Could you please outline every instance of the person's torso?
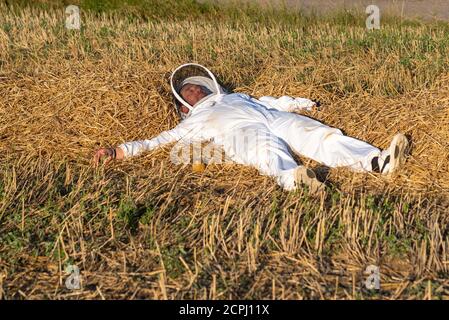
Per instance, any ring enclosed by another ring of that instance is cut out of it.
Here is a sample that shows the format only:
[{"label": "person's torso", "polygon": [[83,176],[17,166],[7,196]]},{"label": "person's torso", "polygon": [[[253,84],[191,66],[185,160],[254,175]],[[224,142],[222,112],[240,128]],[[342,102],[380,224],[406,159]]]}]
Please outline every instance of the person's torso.
[{"label": "person's torso", "polygon": [[267,126],[270,121],[280,112],[274,109],[269,109],[265,106],[255,101],[245,94],[235,93],[220,96],[207,101],[196,107],[189,118],[184,121],[193,125],[200,125],[203,132],[212,137],[225,134],[230,135],[237,130],[250,126]]}]

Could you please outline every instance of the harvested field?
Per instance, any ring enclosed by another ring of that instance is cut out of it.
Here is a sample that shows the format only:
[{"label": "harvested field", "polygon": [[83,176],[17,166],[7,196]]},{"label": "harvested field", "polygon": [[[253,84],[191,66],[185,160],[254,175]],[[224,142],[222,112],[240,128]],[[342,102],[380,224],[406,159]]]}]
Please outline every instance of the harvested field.
[{"label": "harvested field", "polygon": [[[166,9],[162,1],[144,2],[142,6],[96,5],[95,1],[73,1],[81,8],[82,30],[65,30],[63,1],[43,1],[38,5],[22,1],[18,7],[2,1],[0,8],[0,299],[447,299],[449,295],[449,24],[440,22],[424,22],[390,18],[383,20],[381,30],[365,30],[365,16],[343,13],[321,17],[281,11],[216,6],[181,0]],[[169,161],[170,146],[95,169],[90,162],[96,148],[150,138],[176,125],[178,121],[172,102],[168,80],[171,71],[184,62],[197,62],[211,68],[230,89],[254,95],[297,96],[320,100],[321,110],[303,113],[381,148],[387,147],[394,134],[401,131],[411,139],[412,149],[405,167],[390,180],[375,174],[355,173],[343,168],[328,169],[305,158],[299,159],[317,171],[329,186],[325,196],[315,200],[303,190],[284,192],[271,178],[260,176],[255,169],[236,165],[209,165],[202,174]],[[81,289],[72,291],[65,286],[68,265],[77,265],[81,274]],[[365,286],[367,266],[379,266],[381,290],[368,290]]]}]

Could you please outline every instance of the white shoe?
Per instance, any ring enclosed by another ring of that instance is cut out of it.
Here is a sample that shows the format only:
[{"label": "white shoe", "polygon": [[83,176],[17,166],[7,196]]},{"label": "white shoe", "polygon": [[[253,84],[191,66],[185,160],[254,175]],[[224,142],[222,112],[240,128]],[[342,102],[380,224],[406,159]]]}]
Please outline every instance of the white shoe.
[{"label": "white shoe", "polygon": [[405,162],[406,153],[408,148],[409,144],[408,140],[404,134],[398,133],[393,138],[389,148],[389,155],[390,157],[388,175],[398,170]]},{"label": "white shoe", "polygon": [[309,169],[304,166],[298,166],[296,169],[294,174],[295,180],[297,187],[298,187],[302,184],[303,184],[309,187],[309,190],[311,194],[317,194],[325,190],[325,185],[319,181],[316,177],[315,172],[310,169]]},{"label": "white shoe", "polygon": [[382,151],[380,156],[373,159],[372,162],[373,171],[380,173],[384,175],[388,175],[394,172],[405,162],[405,158],[409,143],[406,137],[402,134],[398,132],[393,138],[390,144],[389,148]]},{"label": "white shoe", "polygon": [[373,172],[380,173],[384,175],[388,175],[396,171],[405,162],[405,158],[409,143],[406,137],[402,134],[398,132],[393,138],[388,149],[383,150],[380,155],[373,158],[371,163]]}]

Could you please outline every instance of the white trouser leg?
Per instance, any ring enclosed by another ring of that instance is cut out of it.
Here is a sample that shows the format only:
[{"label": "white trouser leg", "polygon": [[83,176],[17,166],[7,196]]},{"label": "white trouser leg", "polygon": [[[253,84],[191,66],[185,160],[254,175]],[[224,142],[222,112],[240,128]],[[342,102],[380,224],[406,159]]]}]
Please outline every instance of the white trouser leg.
[{"label": "white trouser leg", "polygon": [[379,149],[363,141],[343,135],[341,130],[327,126],[313,119],[303,116],[295,114],[283,114],[270,123],[270,128],[274,134],[280,137],[298,154],[312,159],[330,167],[348,167],[355,171],[372,171],[371,160],[376,156],[380,156],[381,153]]},{"label": "white trouser leg", "polygon": [[258,169],[261,174],[274,177],[279,185],[287,190],[291,190],[295,188],[294,170],[299,166],[292,156],[288,147],[284,141],[271,133],[266,126],[260,125],[252,125],[235,131],[233,136],[223,137],[221,142],[226,153],[232,160],[238,163],[252,166]]}]

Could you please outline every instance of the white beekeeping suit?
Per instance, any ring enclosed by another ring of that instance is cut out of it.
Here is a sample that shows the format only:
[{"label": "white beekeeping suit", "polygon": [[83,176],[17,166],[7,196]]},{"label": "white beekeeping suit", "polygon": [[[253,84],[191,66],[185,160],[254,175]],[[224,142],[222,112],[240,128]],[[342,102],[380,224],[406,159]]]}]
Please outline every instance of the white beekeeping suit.
[{"label": "white beekeeping suit", "polygon": [[[173,129],[166,131],[151,139],[127,142],[119,145],[127,158],[166,144],[178,141],[212,141],[223,148],[227,156],[237,163],[256,167],[261,174],[274,177],[279,185],[288,191],[296,188],[295,172],[299,166],[292,156],[292,152],[312,159],[330,167],[348,167],[357,171],[373,171],[373,159],[377,160],[374,166],[379,166],[382,173],[389,172],[388,164],[390,149],[383,151],[365,142],[344,135],[339,129],[330,127],[310,118],[291,112],[314,107],[315,103],[308,99],[283,96],[279,98],[265,96],[257,99],[241,93],[228,94],[218,83],[210,71],[200,66],[209,72],[204,76],[185,76],[178,84],[173,80],[176,69],[172,76],[172,90],[177,100],[189,108],[188,114],[181,115],[184,119]],[[187,83],[198,84],[206,87],[211,93],[191,107],[179,94],[180,87]],[[198,66],[193,63],[186,66]]]}]

